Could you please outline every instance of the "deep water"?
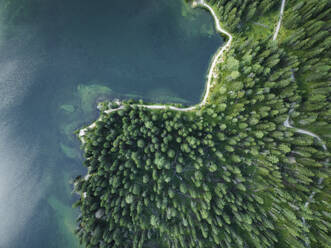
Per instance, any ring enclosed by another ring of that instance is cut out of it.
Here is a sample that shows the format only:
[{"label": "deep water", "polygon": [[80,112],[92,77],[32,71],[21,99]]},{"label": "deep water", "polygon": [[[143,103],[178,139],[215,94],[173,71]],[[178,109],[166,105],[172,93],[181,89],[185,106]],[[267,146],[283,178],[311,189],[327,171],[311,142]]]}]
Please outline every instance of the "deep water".
[{"label": "deep water", "polygon": [[184,4],[184,0],[100,0],[96,1],[84,0],[0,0],[0,248],[70,248],[79,247],[74,235],[75,219],[79,212],[70,208],[77,196],[71,194],[72,188],[70,182],[76,175],[85,173],[79,142],[73,133],[78,128],[92,121],[97,117],[96,102],[106,99],[119,98],[143,98],[148,101],[181,103],[189,105],[199,102],[203,92],[206,74],[210,60],[223,40],[215,33],[212,16],[203,9],[192,9]]}]

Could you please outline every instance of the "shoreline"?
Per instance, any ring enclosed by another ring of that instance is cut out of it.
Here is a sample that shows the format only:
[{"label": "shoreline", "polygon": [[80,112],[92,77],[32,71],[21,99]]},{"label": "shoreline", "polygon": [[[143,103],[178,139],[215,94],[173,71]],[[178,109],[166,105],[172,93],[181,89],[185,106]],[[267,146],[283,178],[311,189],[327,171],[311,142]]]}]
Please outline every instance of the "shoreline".
[{"label": "shoreline", "polygon": [[[169,109],[175,111],[179,111],[186,112],[195,110],[206,105],[211,89],[214,85],[213,81],[215,78],[214,72],[216,67],[218,63],[224,62],[224,60],[219,61],[223,54],[230,49],[233,40],[233,36],[228,32],[221,27],[220,21],[218,17],[212,7],[203,0],[197,0],[192,2],[192,8],[200,7],[206,9],[210,12],[214,19],[216,32],[228,37],[226,44],[220,47],[212,58],[210,64],[208,71],[206,85],[204,92],[204,96],[201,101],[201,102],[195,105],[188,107],[180,108],[172,106],[166,105],[148,105],[134,104],[129,106],[136,106],[154,110]],[[84,137],[86,133],[89,129],[93,129],[96,125],[95,123],[101,119],[101,115],[97,120],[87,127],[79,130],[79,138],[83,145],[85,142]],[[107,114],[123,109],[125,107],[122,105],[115,109],[110,109],[103,112]]]}]

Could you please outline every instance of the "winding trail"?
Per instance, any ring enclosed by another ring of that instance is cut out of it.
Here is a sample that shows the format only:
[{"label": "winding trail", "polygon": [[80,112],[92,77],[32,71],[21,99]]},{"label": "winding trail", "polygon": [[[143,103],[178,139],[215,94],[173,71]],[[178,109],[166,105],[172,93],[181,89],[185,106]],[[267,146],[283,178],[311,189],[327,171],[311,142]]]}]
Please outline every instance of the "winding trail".
[{"label": "winding trail", "polygon": [[[316,134],[309,131],[292,126],[290,122],[291,122],[290,118],[291,114],[294,110],[294,108],[295,104],[294,104],[289,111],[287,119],[284,121],[283,125],[288,128],[294,129],[296,131],[295,132],[307,135],[312,137],[316,139],[321,145],[324,151],[326,152],[328,151],[327,147],[321,138],[317,135]],[[279,31],[280,30],[285,8],[286,0],[282,0],[281,8],[280,11],[280,15],[278,23],[274,33],[273,39],[274,41],[277,39]],[[315,194],[316,196],[316,191],[312,191],[304,205],[305,208],[308,208],[310,203],[313,201]],[[318,179],[317,186],[321,186],[324,180],[322,177]],[[306,226],[306,222],[304,217],[302,217],[302,223]],[[292,73],[292,78],[295,82],[296,80],[293,71]],[[305,241],[305,245],[310,248],[310,244]],[[329,159],[328,157],[325,161],[326,165],[327,164],[329,163]]]},{"label": "winding trail", "polygon": [[[317,135],[309,131],[292,126],[290,122],[290,116],[293,111],[294,111],[294,107],[293,105],[289,112],[287,119],[283,123],[285,127],[293,129],[295,129],[295,132],[307,135],[312,137],[319,141],[324,151],[327,152],[328,150],[327,146],[325,144],[321,138]],[[304,205],[305,208],[308,208],[310,203],[313,201],[315,194],[316,196],[316,191],[312,191]],[[321,177],[318,179],[317,186],[320,187],[324,181],[324,178]],[[304,217],[302,217],[302,222],[305,226],[306,225],[306,221]],[[327,164],[330,162],[329,158],[327,158],[324,163]],[[305,241],[305,245],[310,248],[310,244]]]},{"label": "winding trail", "polygon": [[291,113],[295,110],[292,108],[289,113],[288,117],[287,118],[284,122],[284,126],[288,128],[293,128],[297,130],[294,130],[298,133],[299,133],[303,134],[308,135],[317,139],[322,145],[323,150],[327,151],[328,150],[326,146],[323,142],[321,138],[317,135],[309,131],[302,129],[294,127],[290,124],[290,117]]},{"label": "winding trail", "polygon": [[282,0],[280,12],[280,15],[278,23],[273,36],[273,38],[274,42],[277,38],[281,27],[282,21],[284,14],[285,7],[286,1],[287,0]]},{"label": "winding trail", "polygon": [[[296,133],[299,133],[307,135],[312,137],[316,139],[320,143],[322,147],[325,152],[329,152],[327,147],[321,138],[316,134],[309,131],[292,126],[290,122],[291,122],[290,118],[291,114],[294,110],[294,108],[295,104],[294,104],[289,111],[287,119],[284,121],[283,125],[288,128],[294,129]],[[286,0],[282,0],[281,8],[280,11],[280,15],[278,23],[274,33],[273,39],[274,41],[277,39],[279,31],[280,30],[285,8]],[[315,194],[316,196],[316,191],[312,191],[304,205],[305,208],[308,208],[310,203],[313,201]],[[318,180],[317,185],[319,187],[321,186],[324,180],[321,176]],[[306,221],[304,217],[302,217],[302,221],[303,225],[306,225]],[[293,71],[292,73],[292,78],[295,82],[296,80]],[[330,160],[328,157],[325,161],[325,164],[328,164]],[[310,247],[309,243],[305,241],[305,243],[306,247]]]}]

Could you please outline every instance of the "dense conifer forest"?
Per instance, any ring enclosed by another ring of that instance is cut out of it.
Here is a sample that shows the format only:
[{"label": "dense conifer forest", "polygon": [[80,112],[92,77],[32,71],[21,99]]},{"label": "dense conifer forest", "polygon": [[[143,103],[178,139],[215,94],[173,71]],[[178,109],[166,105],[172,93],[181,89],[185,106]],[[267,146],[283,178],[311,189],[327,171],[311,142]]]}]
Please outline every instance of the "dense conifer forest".
[{"label": "dense conifer forest", "polygon": [[[82,212],[78,219],[77,235],[87,248],[164,247],[198,248],[271,247],[330,247],[330,170],[329,165],[330,131],[330,51],[331,39],[329,34],[331,2],[327,0],[291,0],[287,3],[280,33],[276,42],[272,38],[273,25],[260,36],[254,27],[264,20],[278,18],[280,1],[270,0],[209,0],[208,2],[219,16],[224,28],[234,35],[233,44],[217,68],[218,77],[206,105],[193,111],[153,110],[136,105],[133,100],[124,102],[121,110],[105,113],[105,109],[120,107],[114,103],[103,102],[101,109],[101,117],[85,135],[82,147],[85,157],[84,165],[88,168],[88,176],[76,178],[74,186],[80,198],[75,205]],[[295,127],[303,128],[319,135],[322,141],[308,135],[297,132]],[[293,128],[285,127],[286,120],[293,124]]]}]

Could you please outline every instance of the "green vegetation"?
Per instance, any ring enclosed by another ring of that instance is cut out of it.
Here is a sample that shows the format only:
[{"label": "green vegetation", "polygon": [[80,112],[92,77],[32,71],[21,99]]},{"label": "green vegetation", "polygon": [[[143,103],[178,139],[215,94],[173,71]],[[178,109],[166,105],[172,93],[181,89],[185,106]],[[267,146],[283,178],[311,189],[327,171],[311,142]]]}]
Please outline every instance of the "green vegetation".
[{"label": "green vegetation", "polygon": [[265,14],[270,14],[269,12],[279,5],[279,1],[269,0],[211,0],[205,1],[213,6],[217,12],[219,16],[222,23],[224,23],[229,31],[235,32],[242,32],[247,30],[251,21],[255,21],[257,15],[261,16]]},{"label": "green vegetation", "polygon": [[331,120],[330,95],[330,74],[331,38],[329,34],[330,28],[330,12],[331,2],[327,0],[312,0],[310,1],[294,1],[291,6],[285,13],[284,25],[287,31],[290,35],[283,40],[282,45],[287,49],[288,53],[298,65],[298,69],[295,75],[298,86],[302,93],[302,100],[296,111],[297,111],[296,123],[297,125],[313,131],[320,135],[326,141],[329,148],[331,148],[331,128],[329,124]]},{"label": "green vegetation", "polygon": [[[219,77],[209,96],[208,104],[194,111],[152,110],[124,101],[124,108],[107,114],[102,110],[108,109],[108,103],[104,103],[101,112],[101,117],[85,135],[83,147],[88,176],[75,178],[75,191],[82,195],[74,207],[79,207],[82,214],[78,220],[77,234],[86,247],[129,247],[199,247],[203,248],[226,247],[330,247],[330,197],[327,193],[330,186],[329,153],[323,150],[320,142],[283,125],[293,107],[291,117],[298,123],[304,118],[309,120],[307,125],[317,125],[326,139],[330,114],[328,98],[330,90],[327,80],[330,76],[330,68],[328,61],[330,37],[323,31],[329,29],[329,1],[296,0],[290,3],[284,17],[286,28],[281,31],[280,37],[287,37],[278,42],[272,40],[272,34],[258,36],[251,24],[261,19],[268,23],[268,18],[274,19],[275,10],[280,6],[277,0],[208,0],[235,38],[230,50],[218,68]],[[325,179],[322,185],[318,183],[320,177]],[[284,36],[284,32],[292,33],[289,37]],[[317,193],[311,198],[312,191]]]}]

